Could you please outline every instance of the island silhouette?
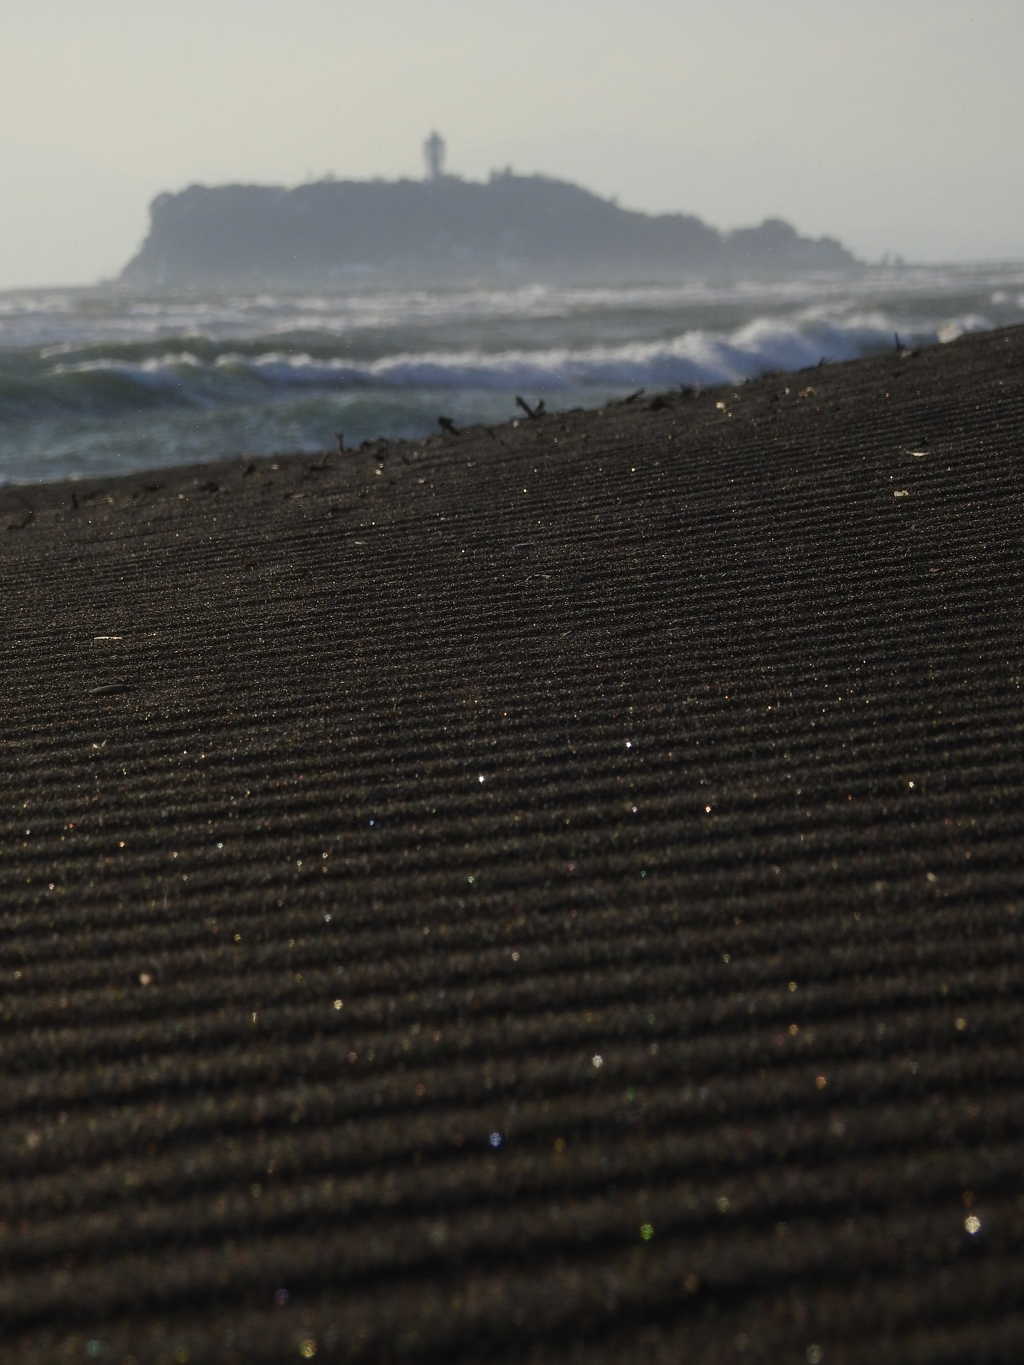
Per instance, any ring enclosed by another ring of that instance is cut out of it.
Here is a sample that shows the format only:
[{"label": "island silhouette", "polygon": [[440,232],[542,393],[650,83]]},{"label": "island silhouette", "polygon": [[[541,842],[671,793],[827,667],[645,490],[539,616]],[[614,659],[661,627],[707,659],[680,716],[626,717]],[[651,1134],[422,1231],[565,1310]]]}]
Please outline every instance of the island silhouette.
[{"label": "island silhouette", "polygon": [[149,236],[119,277],[125,285],[148,288],[345,286],[361,278],[429,283],[481,281],[578,283],[631,282],[692,276],[847,272],[859,265],[854,256],[834,238],[806,239],[784,220],[771,218],[756,226],[721,233],[695,216],[679,213],[655,215],[627,209],[576,184],[543,175],[496,171],[484,183],[444,173],[444,142],[435,132],[423,145],[428,171],[425,180],[322,180],[292,188],[239,184],[210,187],[194,185],[178,193],[162,193],[151,203]]}]

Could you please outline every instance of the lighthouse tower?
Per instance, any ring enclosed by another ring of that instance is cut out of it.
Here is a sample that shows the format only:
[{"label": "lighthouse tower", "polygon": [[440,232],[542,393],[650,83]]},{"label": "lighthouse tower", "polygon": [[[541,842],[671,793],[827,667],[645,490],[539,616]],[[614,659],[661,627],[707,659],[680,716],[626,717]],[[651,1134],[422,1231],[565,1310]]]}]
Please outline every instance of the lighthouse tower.
[{"label": "lighthouse tower", "polygon": [[444,140],[436,131],[432,131],[423,144],[423,151],[426,164],[427,179],[437,181],[443,178],[444,172],[445,144]]}]

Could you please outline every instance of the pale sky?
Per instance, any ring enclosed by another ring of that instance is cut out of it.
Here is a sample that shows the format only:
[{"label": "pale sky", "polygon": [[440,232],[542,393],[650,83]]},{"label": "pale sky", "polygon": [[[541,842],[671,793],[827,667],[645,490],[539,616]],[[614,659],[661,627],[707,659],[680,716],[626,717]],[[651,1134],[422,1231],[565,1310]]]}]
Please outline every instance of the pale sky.
[{"label": "pale sky", "polygon": [[145,237],[148,201],[160,190],[233,181],[293,184],[330,172],[340,177],[422,175],[421,140],[435,126],[448,141],[448,169],[475,179],[506,165],[570,178],[635,209],[691,212],[722,228],[782,216],[808,235],[834,234],[867,260],[896,252],[911,260],[1024,259],[1024,3],[993,0],[410,0],[0,0],[0,287],[94,281],[117,272]]}]

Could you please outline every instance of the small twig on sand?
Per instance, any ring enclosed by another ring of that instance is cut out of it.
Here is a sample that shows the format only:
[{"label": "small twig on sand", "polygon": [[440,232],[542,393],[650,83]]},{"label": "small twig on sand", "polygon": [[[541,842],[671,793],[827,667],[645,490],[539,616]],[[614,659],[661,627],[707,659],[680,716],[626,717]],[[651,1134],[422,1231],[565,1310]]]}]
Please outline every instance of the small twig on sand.
[{"label": "small twig on sand", "polygon": [[545,407],[544,400],[540,400],[534,408],[531,408],[521,396],[515,395],[515,403],[532,419],[536,419],[543,415]]},{"label": "small twig on sand", "polygon": [[438,417],[438,425],[445,431],[454,436],[459,434],[452,419],[443,415]]}]

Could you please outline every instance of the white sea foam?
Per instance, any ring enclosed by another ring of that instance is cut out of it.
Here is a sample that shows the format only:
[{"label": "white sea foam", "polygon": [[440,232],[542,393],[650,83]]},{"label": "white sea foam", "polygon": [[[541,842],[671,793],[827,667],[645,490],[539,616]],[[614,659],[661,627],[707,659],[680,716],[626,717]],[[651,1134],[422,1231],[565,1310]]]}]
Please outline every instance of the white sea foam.
[{"label": "white sea foam", "polygon": [[987,304],[997,292],[1004,296],[996,306],[1017,316],[1024,307],[1024,271],[1019,268],[906,267],[869,269],[854,277],[804,276],[773,280],[750,279],[721,282],[693,279],[639,286],[569,287],[540,284],[510,288],[484,286],[433,290],[352,289],[345,293],[284,295],[268,292],[252,295],[231,293],[144,297],[114,289],[17,291],[0,295],[0,348],[139,342],[199,335],[213,341],[245,341],[308,330],[340,338],[371,331],[411,327],[443,329],[466,323],[482,326],[589,318],[595,321],[625,314],[665,317],[696,312],[733,312],[749,317],[824,303],[838,311],[881,302],[894,317],[936,320],[935,302],[969,295]]},{"label": "white sea foam", "polygon": [[105,373],[119,374],[145,382],[162,378],[186,370],[200,370],[204,368],[204,362],[190,352],[183,352],[131,362],[116,358],[101,358],[53,366],[50,372],[53,376],[78,374]]},{"label": "white sea foam", "polygon": [[317,357],[307,351],[274,350],[253,355],[229,350],[206,362],[187,350],[133,361],[100,357],[52,366],[51,375],[112,374],[150,388],[161,383],[179,386],[191,375],[246,377],[270,388],[339,389],[372,388],[440,390],[529,390],[545,392],[595,387],[670,387],[678,385],[734,383],[769,372],[801,369],[824,361],[848,360],[892,347],[897,332],[905,343],[947,341],[992,324],[976,312],[950,319],[931,329],[914,328],[878,311],[835,317],[818,308],[791,319],[758,317],[725,335],[697,328],[666,340],[578,348],[556,347],[485,352],[478,350],[402,352],[361,361],[338,356]]}]

